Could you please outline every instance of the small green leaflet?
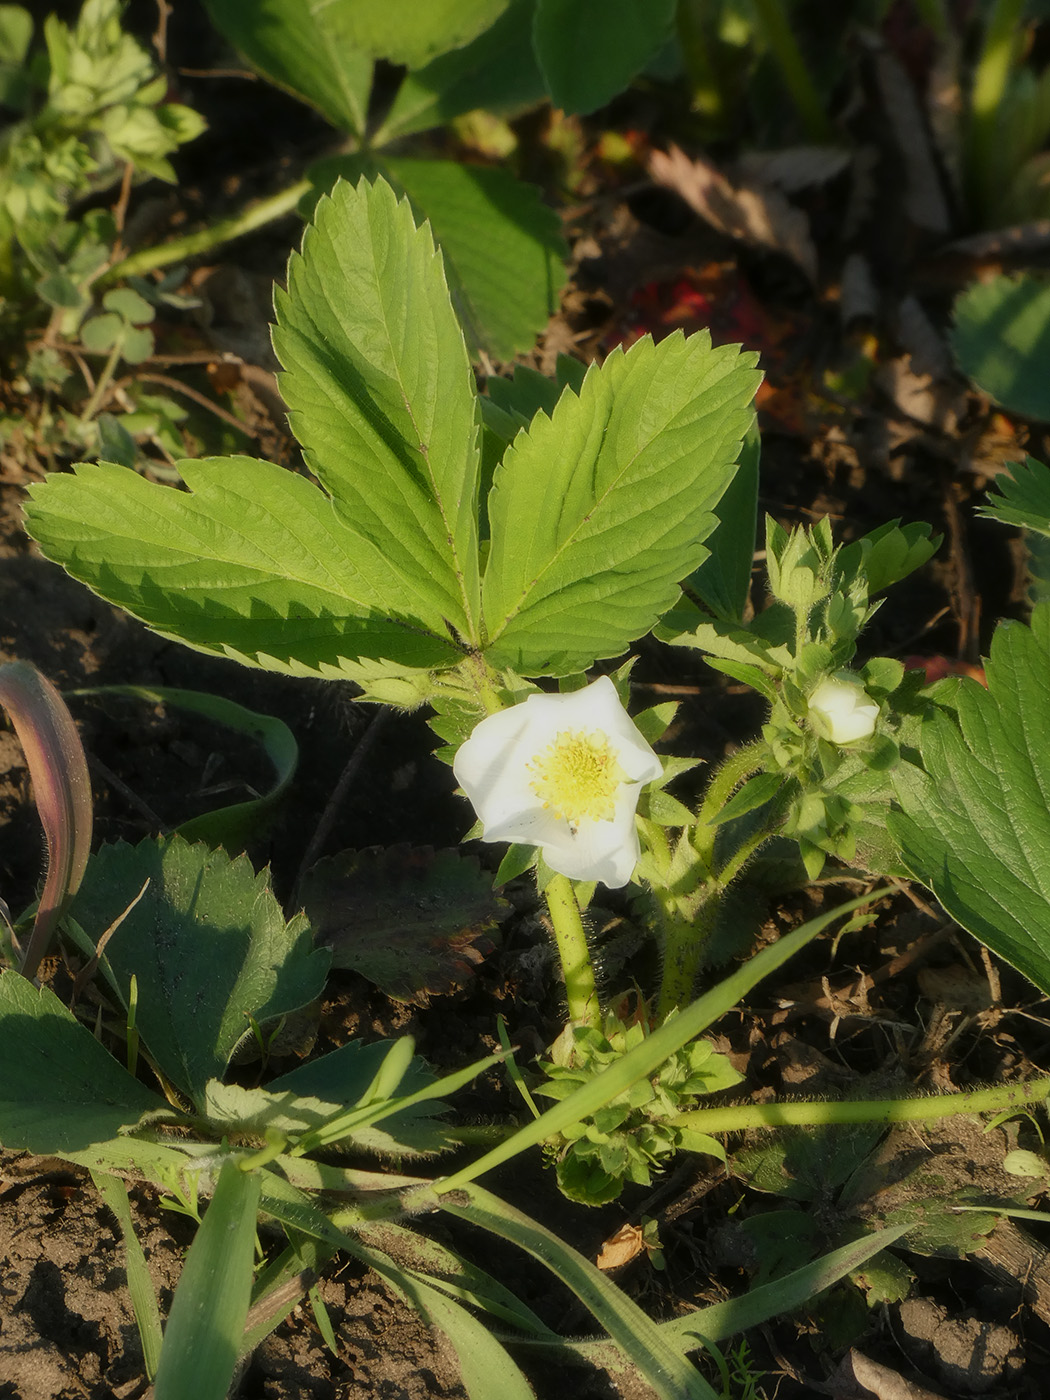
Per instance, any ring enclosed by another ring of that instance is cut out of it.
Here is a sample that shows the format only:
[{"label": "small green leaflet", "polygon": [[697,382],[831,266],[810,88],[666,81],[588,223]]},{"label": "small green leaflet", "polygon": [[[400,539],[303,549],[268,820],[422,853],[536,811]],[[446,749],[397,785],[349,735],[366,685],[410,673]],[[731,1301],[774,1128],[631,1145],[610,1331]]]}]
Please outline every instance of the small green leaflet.
[{"label": "small green leaflet", "polygon": [[382,557],[392,588],[413,599],[413,609],[429,630],[447,636],[447,623],[467,640],[477,640],[478,608],[477,506],[480,415],[463,334],[455,318],[429,226],[416,228],[407,199],[399,203],[386,181],[361,181],[356,189],[343,182],[319,202],[301,252],[290,260],[287,292],[277,290],[274,346],[285,370],[280,383],[308,464],[337,502],[337,512]]},{"label": "small green leaflet", "polygon": [[1027,456],[1024,463],[1014,462],[1007,463],[1003,472],[997,476],[986,506],[979,513],[1002,523],[1034,530],[1050,538],[1050,467]]},{"label": "small green leaflet", "polygon": [[896,794],[903,811],[889,816],[890,828],[912,875],[930,888],[953,918],[1043,990],[1050,993],[1050,708],[1050,603],[1034,610],[1030,629],[1016,622],[1001,623],[994,636],[986,672],[989,690],[968,679],[961,681],[955,701],[957,720],[943,710],[923,723],[919,747],[926,772],[904,763],[893,773]]},{"label": "small green leaflet", "polygon": [[1002,276],[970,285],[956,300],[953,310],[955,324],[951,336],[952,349],[963,371],[986,393],[1008,410],[1043,421],[1050,421],[1050,388],[1045,369],[1050,352],[1050,280],[1028,274],[1019,278]]},{"label": "small green leaflet", "polygon": [[45,552],[79,580],[161,633],[193,647],[271,669],[303,674],[348,672],[343,662],[358,658],[385,659],[412,666],[450,664],[459,654],[449,640],[428,630],[428,621],[440,628],[440,609],[431,606],[426,619],[412,608],[421,601],[397,586],[381,551],[356,532],[323,493],[303,478],[267,462],[240,456],[179,463],[190,495],[149,481],[115,463],[81,464],[73,475],[54,473],[31,493],[26,526]]},{"label": "small green leaflet", "polygon": [[646,337],[624,354],[614,350],[601,368],[590,369],[578,394],[565,390],[552,415],[537,413],[529,429],[516,437],[497,469],[489,502],[491,549],[482,592],[491,660],[526,675],[565,674],[586,668],[596,659],[620,654],[676,602],[679,584],[708,554],[701,543],[716,523],[712,512],[732,478],[742,440],[753,418],[752,399],[760,379],[754,354],[741,354],[734,346],[713,348],[706,332],[686,339],[676,332],[656,346]]}]

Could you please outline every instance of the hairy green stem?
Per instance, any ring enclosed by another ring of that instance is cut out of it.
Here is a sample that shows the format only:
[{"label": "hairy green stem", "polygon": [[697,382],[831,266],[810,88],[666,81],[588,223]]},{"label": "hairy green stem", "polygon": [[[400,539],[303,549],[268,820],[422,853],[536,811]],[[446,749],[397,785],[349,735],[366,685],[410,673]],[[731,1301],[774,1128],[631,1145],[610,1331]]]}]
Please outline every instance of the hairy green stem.
[{"label": "hairy green stem", "polygon": [[131,254],[109,268],[98,280],[98,285],[107,286],[134,275],[139,275],[184,261],[258,229],[292,212],[312,187],[310,181],[304,179],[277,193],[255,202],[239,213],[197,232]]},{"label": "hairy green stem", "polygon": [[788,1126],[821,1126],[837,1124],[927,1122],[962,1114],[1001,1113],[1046,1101],[1050,1096],[1049,1076],[983,1090],[918,1098],[894,1098],[840,1102],[788,1102],[693,1110],[674,1120],[681,1126],[709,1134]]},{"label": "hairy green stem", "polygon": [[759,740],[743,746],[730,755],[716,770],[709,783],[698,816],[697,825],[706,825],[721,812],[737,786],[760,769],[769,751],[764,741]]},{"label": "hairy green stem", "polygon": [[593,966],[578,902],[571,882],[565,875],[555,874],[547,885],[545,893],[564,976],[570,1023],[599,1028],[601,1023],[601,1011],[595,986]]},{"label": "hairy green stem", "polygon": [[830,140],[833,134],[820,97],[790,26],[783,0],[755,0],[755,10],[757,21],[802,120],[808,140],[823,142]]},{"label": "hairy green stem", "polygon": [[703,948],[714,927],[724,892],[719,882],[712,879],[708,884],[706,895],[696,912],[690,915],[665,910],[663,967],[654,1020],[658,1025],[673,1011],[677,1010],[692,1000]]}]

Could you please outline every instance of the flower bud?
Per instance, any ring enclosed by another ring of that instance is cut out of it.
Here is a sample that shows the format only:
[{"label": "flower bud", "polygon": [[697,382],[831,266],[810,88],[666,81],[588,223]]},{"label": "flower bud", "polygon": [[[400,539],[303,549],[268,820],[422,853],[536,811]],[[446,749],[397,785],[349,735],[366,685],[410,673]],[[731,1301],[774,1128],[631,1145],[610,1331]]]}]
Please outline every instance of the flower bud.
[{"label": "flower bud", "polygon": [[869,737],[874,731],[880,708],[869,696],[859,678],[849,671],[838,672],[822,681],[808,697],[808,714],[811,725],[820,736],[836,744],[849,744]]}]

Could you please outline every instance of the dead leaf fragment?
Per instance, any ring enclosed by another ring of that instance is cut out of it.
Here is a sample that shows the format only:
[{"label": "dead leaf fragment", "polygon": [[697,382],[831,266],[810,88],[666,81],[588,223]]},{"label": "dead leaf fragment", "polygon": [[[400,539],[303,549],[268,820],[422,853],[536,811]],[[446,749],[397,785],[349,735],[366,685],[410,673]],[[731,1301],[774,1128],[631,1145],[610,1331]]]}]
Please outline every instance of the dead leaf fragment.
[{"label": "dead leaf fragment", "polygon": [[640,1254],[644,1248],[642,1228],[637,1225],[625,1224],[605,1241],[597,1257],[596,1264],[600,1270],[608,1272],[621,1268]]},{"label": "dead leaf fragment", "polygon": [[691,159],[673,144],[668,152],[652,151],[648,165],[649,173],[656,182],[674,190],[703,218],[721,233],[750,245],[781,253],[796,263],[814,285],[818,279],[817,254],[806,215],[789,201],[779,189],[753,180],[730,181],[713,163],[703,158]]}]

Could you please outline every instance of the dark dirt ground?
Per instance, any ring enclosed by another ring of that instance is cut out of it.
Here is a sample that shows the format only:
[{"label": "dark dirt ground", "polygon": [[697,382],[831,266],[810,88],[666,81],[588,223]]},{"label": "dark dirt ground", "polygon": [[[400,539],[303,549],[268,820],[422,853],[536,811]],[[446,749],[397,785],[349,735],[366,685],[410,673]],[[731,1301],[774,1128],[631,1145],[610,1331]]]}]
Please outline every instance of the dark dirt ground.
[{"label": "dark dirt ground", "polygon": [[[597,160],[567,219],[574,275],[535,358],[543,368],[567,348],[587,359],[639,330],[711,322],[727,341],[745,335],[764,352],[762,508],[788,524],[831,514],[839,538],[849,539],[893,517],[929,520],[947,539],[936,561],[896,591],[864,639],[871,652],[978,661],[996,618],[1020,610],[1024,583],[1009,533],[972,515],[986,477],[1024,444],[1039,456],[1039,434],[993,413],[948,372],[928,372],[892,325],[902,283],[924,297],[934,326],[969,269],[929,263],[911,241],[884,275],[881,310],[860,329],[879,333],[879,373],[854,396],[821,390],[823,368],[849,361],[861,332],[836,315],[834,296],[808,288],[784,258],[714,235],[672,194],[640,178],[625,195]],[[1019,1078],[1050,1063],[1045,1003],[912,890],[884,903],[874,928],[817,943],[716,1028],[754,1097],[850,1094],[866,1082],[949,1090]],[[1040,1399],[1050,1350],[1050,1273],[1041,1228],[1002,1223],[964,1258],[896,1250],[912,1276],[909,1298],[883,1303],[843,1284],[802,1313],[758,1329],[748,1340],[765,1396]],[[23,490],[43,473],[37,458],[0,454],[0,660],[28,659],[64,689],[121,682],[210,690],[286,720],[300,744],[300,770],[273,832],[251,855],[272,868],[275,891],[285,899],[336,780],[361,743],[372,717],[344,685],[272,677],[197,655],[147,633],[38,557],[19,527]],[[62,1163],[0,1154],[0,1400],[138,1400],[147,1390],[125,1285],[120,1233],[86,1177]],[[497,1174],[488,1184],[555,1229],[591,1259],[623,1224],[658,1221],[668,1267],[656,1273],[643,1254],[617,1280],[658,1318],[746,1290],[761,1262],[742,1224],[776,1204],[706,1159],[686,1158],[650,1190],[634,1189],[600,1212],[568,1207],[538,1163]],[[288,1400],[301,1395],[360,1400],[464,1395],[444,1346],[384,1284],[352,1262],[337,1261],[320,1285],[340,1347],[332,1356],[306,1307],[297,1309],[250,1361],[234,1392],[245,1400]],[[421,1008],[389,1001],[354,974],[334,973],[320,1012],[318,1048],[409,1031],[435,1068],[451,1069],[492,1050],[500,1010],[527,1059],[551,1042],[559,1027],[559,992],[535,898],[518,889],[499,945],[460,989]],[[211,726],[174,709],[87,697],[71,702],[93,765],[97,841],[134,840],[266,784],[265,762]],[[144,190],[137,213],[158,220],[157,238],[296,175],[327,139],[319,121],[257,82],[182,76],[184,95],[212,121],[177,197]],[[420,715],[390,717],[369,748],[323,850],[403,843],[451,846],[472,821],[447,769],[429,758],[434,738]],[[987,1133],[960,1119],[938,1130],[900,1129],[872,1147],[879,1165],[869,1192],[849,1201],[830,1179],[808,1200],[827,1249],[909,1201],[904,1169],[922,1167],[927,1191],[1018,1196],[1019,1181],[1002,1173],[1003,1155],[1031,1132],[1008,1124]],[[256,430],[260,455],[295,462],[276,398],[265,331],[269,289],[298,233],[294,219],[238,245],[193,278],[211,318],[191,331],[200,346],[236,350],[246,361],[230,403]],[[752,735],[762,716],[754,699],[689,656],[647,642],[635,674],[638,706],[673,696],[683,701],[669,747],[714,760]],[[32,898],[43,860],[26,772],[13,733],[0,729],[0,891],[17,912]],[[508,1282],[543,1316],[572,1334],[587,1332],[587,1317],[545,1272],[469,1233],[448,1236]],[[164,1308],[192,1231],[138,1187],[132,1208]],[[646,978],[628,902],[599,893],[591,924],[608,945],[603,964]],[[186,69],[221,64],[194,7],[182,7],[169,36]],[[606,1378],[531,1368],[539,1400],[571,1392],[586,1400],[617,1394]],[[516,1106],[503,1081],[490,1075],[458,1099],[466,1122],[507,1116]],[[791,894],[770,903],[763,939],[812,912],[813,904]],[[822,191],[809,210],[815,231],[832,226],[841,190]],[[857,234],[861,246],[889,242],[886,227]],[[260,157],[259,130],[280,133]]]}]

